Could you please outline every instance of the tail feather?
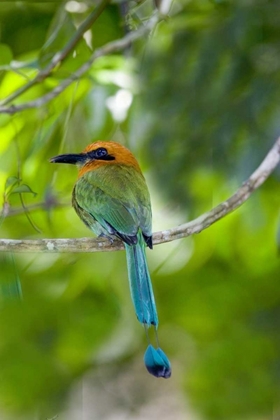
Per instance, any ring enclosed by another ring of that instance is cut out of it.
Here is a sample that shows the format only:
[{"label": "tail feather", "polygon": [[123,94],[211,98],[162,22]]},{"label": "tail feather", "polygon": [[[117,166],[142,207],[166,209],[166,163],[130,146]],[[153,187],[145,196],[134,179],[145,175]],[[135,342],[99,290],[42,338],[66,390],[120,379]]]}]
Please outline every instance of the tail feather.
[{"label": "tail feather", "polygon": [[22,299],[22,293],[21,286],[19,278],[14,279],[16,280],[11,281],[1,282],[0,287],[0,301],[5,301],[15,299]]},{"label": "tail feather", "polygon": [[138,238],[138,243],[135,245],[131,245],[125,244],[130,290],[136,314],[137,317],[140,322],[149,326],[151,325],[158,326],[158,318],[151,280],[148,269],[145,251],[145,244],[141,233],[139,231]]},{"label": "tail feather", "polygon": [[1,257],[1,268],[0,291],[0,303],[5,302],[12,300],[22,300],[22,295],[21,284],[19,276],[17,271],[16,264],[14,259],[13,254],[5,256]]}]

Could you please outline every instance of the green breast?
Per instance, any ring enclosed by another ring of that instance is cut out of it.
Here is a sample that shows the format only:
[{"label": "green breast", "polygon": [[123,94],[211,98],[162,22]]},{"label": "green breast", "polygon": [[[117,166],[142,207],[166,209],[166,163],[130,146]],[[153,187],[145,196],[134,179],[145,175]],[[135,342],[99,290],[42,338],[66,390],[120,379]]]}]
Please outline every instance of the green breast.
[{"label": "green breast", "polygon": [[126,165],[114,165],[110,164],[88,172],[78,179],[73,191],[73,205],[80,218],[97,234],[108,233],[108,224],[121,233],[127,235],[135,235],[140,228],[145,235],[149,236],[152,234],[151,217],[151,209],[149,192],[143,175],[134,168]]}]

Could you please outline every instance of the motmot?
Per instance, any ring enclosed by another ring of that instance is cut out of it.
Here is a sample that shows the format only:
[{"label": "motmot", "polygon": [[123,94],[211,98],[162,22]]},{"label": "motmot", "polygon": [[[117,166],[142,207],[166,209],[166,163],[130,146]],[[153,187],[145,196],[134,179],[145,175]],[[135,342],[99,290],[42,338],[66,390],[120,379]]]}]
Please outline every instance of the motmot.
[{"label": "motmot", "polygon": [[144,356],[144,360],[147,370],[156,377],[170,378],[171,374],[171,366],[169,360],[158,344],[157,332],[158,318],[155,300],[145,252],[145,245],[152,249],[153,245],[152,234],[152,215],[150,197],[147,185],[139,165],[136,159],[129,149],[118,143],[110,141],[97,141],[87,146],[81,153],[73,154],[63,154],[51,158],[49,162],[56,163],[74,164],[79,168],[78,179],[74,186],[72,194],[72,204],[78,216],[96,235],[111,238],[117,237],[122,241],[125,247],[129,282],[131,295],[136,315],[140,323],[144,325],[146,331],[151,326],[155,327],[157,342],[157,348],[149,344]]}]

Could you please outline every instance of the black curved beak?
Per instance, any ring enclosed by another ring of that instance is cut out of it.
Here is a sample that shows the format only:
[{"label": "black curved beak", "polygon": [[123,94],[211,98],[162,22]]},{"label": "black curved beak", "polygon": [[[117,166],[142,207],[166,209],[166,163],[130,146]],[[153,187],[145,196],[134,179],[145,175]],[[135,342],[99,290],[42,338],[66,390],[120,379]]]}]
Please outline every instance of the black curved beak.
[{"label": "black curved beak", "polygon": [[88,158],[87,154],[81,153],[79,154],[65,154],[59,155],[54,157],[49,160],[52,163],[58,163],[75,164],[79,166],[82,165],[84,165],[88,159]]}]

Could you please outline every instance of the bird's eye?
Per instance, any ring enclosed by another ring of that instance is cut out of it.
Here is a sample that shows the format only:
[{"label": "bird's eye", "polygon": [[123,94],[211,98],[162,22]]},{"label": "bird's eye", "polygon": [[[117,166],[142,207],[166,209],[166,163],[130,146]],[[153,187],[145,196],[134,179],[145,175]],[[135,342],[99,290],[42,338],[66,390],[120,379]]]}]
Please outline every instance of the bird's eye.
[{"label": "bird's eye", "polygon": [[98,160],[98,158],[103,158],[101,157],[107,156],[108,152],[107,153],[107,149],[101,147],[101,148],[96,149],[95,152],[95,156]]}]

